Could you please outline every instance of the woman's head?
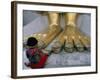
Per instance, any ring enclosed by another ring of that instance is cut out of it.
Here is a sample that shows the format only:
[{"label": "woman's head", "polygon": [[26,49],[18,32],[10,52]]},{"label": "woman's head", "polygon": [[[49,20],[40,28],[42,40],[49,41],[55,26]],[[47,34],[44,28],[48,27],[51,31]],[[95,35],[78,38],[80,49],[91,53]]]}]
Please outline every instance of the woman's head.
[{"label": "woman's head", "polygon": [[38,40],[37,39],[33,37],[29,37],[27,41],[27,46],[29,47],[33,47],[37,45],[38,44]]}]

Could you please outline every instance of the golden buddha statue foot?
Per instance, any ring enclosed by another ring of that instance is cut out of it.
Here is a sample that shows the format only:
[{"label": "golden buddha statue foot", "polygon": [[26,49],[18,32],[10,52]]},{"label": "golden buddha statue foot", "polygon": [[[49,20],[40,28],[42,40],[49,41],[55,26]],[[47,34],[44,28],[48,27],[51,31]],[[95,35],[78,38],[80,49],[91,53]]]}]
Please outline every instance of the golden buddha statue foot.
[{"label": "golden buddha statue foot", "polygon": [[[47,47],[52,40],[61,32],[61,28],[57,26],[52,26],[56,28],[55,30],[53,29],[52,31],[48,29],[49,30],[44,33],[39,33],[33,34],[33,37],[37,38],[38,42],[38,46],[39,48],[43,48]],[[35,37],[35,35],[36,35],[36,36]]]},{"label": "golden buddha statue foot", "polygon": [[85,50],[85,49],[89,50],[90,48],[90,38],[85,36],[76,26],[78,25],[76,25],[77,17],[78,14],[76,13],[65,13],[65,23],[66,25],[64,31],[65,29],[65,45],[64,50],[67,52],[73,52],[74,50],[75,49],[80,52]]},{"label": "golden buddha statue foot", "polygon": [[46,31],[38,33],[33,34],[32,36],[36,37],[38,41],[38,45],[40,48],[44,48],[48,46],[51,41],[61,32],[61,27],[59,25],[59,21],[60,21],[59,17],[59,13],[55,12],[48,12],[47,17],[48,15],[48,21],[49,25],[48,23],[48,29]]},{"label": "golden buddha statue foot", "polygon": [[75,49],[80,52],[84,51],[85,49],[89,51],[90,49],[90,42],[89,37],[86,37],[86,36],[81,33],[83,32],[79,32],[81,31],[77,28],[78,27],[72,26],[67,25],[66,28],[67,26],[66,30],[65,39],[65,45],[64,50],[67,52],[73,52],[74,50]]}]

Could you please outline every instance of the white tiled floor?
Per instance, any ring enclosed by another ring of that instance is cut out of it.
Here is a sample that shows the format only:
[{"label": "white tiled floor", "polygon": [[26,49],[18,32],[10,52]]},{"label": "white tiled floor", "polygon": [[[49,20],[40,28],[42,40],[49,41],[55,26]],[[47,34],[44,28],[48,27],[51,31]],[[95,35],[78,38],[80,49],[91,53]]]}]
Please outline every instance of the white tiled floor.
[{"label": "white tiled floor", "polygon": [[[62,51],[61,53],[55,54],[54,53],[49,56],[46,63],[45,68],[53,68],[62,67],[66,67],[75,66],[73,67],[78,66],[89,66],[90,65],[91,59],[90,52],[85,51],[83,52],[77,52],[69,53]],[[24,59],[23,57],[24,62],[28,62],[28,59],[26,58],[25,51],[24,52]],[[27,68],[24,64],[23,62],[23,68],[26,69]]]}]

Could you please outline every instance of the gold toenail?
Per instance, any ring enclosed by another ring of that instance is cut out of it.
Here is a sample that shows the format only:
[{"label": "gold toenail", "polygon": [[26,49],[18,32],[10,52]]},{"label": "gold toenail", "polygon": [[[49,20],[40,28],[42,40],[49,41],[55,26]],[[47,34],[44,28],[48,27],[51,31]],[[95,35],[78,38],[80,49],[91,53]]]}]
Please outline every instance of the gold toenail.
[{"label": "gold toenail", "polygon": [[46,34],[43,34],[43,37],[46,37]]},{"label": "gold toenail", "polygon": [[67,39],[69,37],[65,36],[64,35],[64,39]]},{"label": "gold toenail", "polygon": [[72,39],[75,39],[75,36],[72,36]]},{"label": "gold toenail", "polygon": [[77,36],[79,37],[80,40],[81,38],[81,36]]}]

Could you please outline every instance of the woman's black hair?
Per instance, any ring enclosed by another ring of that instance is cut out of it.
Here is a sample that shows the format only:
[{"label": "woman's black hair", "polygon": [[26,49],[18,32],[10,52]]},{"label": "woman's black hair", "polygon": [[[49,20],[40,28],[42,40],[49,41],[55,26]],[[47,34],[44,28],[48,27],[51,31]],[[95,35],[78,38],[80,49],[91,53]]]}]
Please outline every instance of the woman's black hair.
[{"label": "woman's black hair", "polygon": [[33,46],[37,45],[38,41],[37,39],[33,37],[29,37],[27,41],[27,46],[33,47]]}]

